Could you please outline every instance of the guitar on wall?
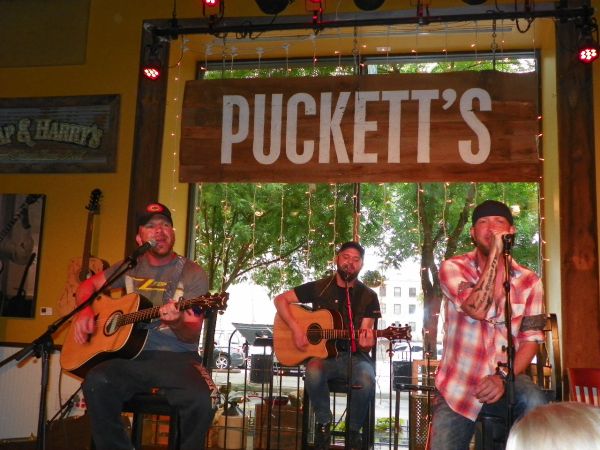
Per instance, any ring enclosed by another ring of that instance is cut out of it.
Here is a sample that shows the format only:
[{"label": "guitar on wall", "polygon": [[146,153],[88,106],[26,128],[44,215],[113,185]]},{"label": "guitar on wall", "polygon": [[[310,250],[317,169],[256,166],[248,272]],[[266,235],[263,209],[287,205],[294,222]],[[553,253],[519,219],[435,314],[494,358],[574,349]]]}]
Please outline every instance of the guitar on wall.
[{"label": "guitar on wall", "polygon": [[102,193],[100,189],[95,189],[91,192],[88,205],[85,207],[88,211],[83,253],[82,258],[73,258],[69,265],[67,279],[67,283],[58,302],[58,309],[60,316],[65,315],[73,310],[76,305],[75,295],[80,283],[93,275],[106,269],[109,265],[105,260],[91,256],[91,249],[94,221],[94,216],[99,214]]},{"label": "guitar on wall", "polygon": [[[299,305],[290,305],[290,312],[307,336],[309,344],[307,348],[302,351],[296,348],[291,330],[279,315],[275,315],[273,336],[274,352],[280,364],[286,366],[295,366],[312,357],[325,358],[336,356],[335,340],[350,339],[350,332],[342,328],[342,317],[338,312],[325,309],[311,311]],[[411,334],[410,326],[402,327],[389,327],[383,330],[375,330],[377,337],[384,337],[390,340],[411,340]],[[355,338],[358,339],[359,330],[355,330]]]},{"label": "guitar on wall", "polygon": [[[75,342],[73,325],[70,326],[63,344],[60,359],[62,369],[83,378],[90,368],[102,361],[114,358],[133,358],[142,350],[149,330],[134,325],[137,323],[159,317],[159,306],[152,306],[151,302],[142,296],[132,293],[116,299],[106,296],[100,296],[93,301],[91,305],[95,315],[96,329],[88,341],[82,344]],[[221,311],[225,309],[229,294],[225,293],[207,295],[178,302],[179,310],[185,310],[195,306],[207,309]]]}]

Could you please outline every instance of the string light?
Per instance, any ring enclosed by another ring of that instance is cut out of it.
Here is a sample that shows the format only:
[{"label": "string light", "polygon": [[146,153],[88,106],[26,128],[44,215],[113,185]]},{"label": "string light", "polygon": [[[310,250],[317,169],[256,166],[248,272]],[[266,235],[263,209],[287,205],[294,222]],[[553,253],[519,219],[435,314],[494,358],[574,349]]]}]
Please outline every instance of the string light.
[{"label": "string light", "polygon": [[330,246],[332,251],[332,262],[335,258],[335,255],[337,235],[337,228],[336,224],[337,218],[338,191],[338,183],[332,183],[331,185],[333,188],[333,206],[332,211],[333,217],[331,222],[332,228],[332,238],[330,242]]},{"label": "string light", "polygon": [[285,187],[286,185],[282,183],[281,186],[280,218],[279,248],[279,254],[280,280],[282,286],[285,286],[287,278],[286,273],[284,269],[285,265],[283,262],[283,254],[284,232],[284,219],[285,207],[284,209],[285,201]]},{"label": "string light", "polygon": [[311,240],[312,222],[312,190],[314,185],[308,183],[306,192],[308,205],[307,222],[307,239],[306,260],[306,264],[307,268],[310,267]]}]

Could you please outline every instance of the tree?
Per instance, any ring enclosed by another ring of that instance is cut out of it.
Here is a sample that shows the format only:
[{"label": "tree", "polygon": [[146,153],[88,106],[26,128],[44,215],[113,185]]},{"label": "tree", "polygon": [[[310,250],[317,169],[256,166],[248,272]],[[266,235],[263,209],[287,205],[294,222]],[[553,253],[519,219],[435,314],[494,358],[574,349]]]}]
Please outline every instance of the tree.
[{"label": "tree", "polygon": [[[352,237],[354,214],[353,185],[263,184],[210,184],[200,186],[197,192],[196,235],[195,257],[207,269],[211,289],[226,290],[230,284],[250,279],[268,288],[271,294],[321,276],[330,268],[336,246]],[[424,307],[423,341],[429,351],[436,355],[437,330],[442,297],[437,270],[442,260],[472,249],[469,233],[471,212],[475,204],[488,198],[498,199],[518,208],[516,223],[518,230],[513,254],[518,261],[540,272],[539,240],[538,186],[534,183],[399,183],[361,185],[360,203],[361,241],[365,246],[377,248],[383,267],[400,267],[405,260],[420,259],[420,275]]]},{"label": "tree", "polygon": [[205,184],[197,188],[195,221],[197,230],[195,238],[195,257],[207,270],[211,290],[226,290],[229,285],[249,279],[268,288],[273,293],[303,282],[307,278],[322,274],[327,270],[334,255],[335,246],[352,237],[353,210],[352,185],[262,184]]},{"label": "tree", "polygon": [[469,232],[472,208],[478,203],[488,198],[500,200],[513,207],[518,229],[513,253],[516,260],[540,272],[539,237],[538,188],[536,183],[440,183],[414,184],[405,183],[388,185],[381,210],[369,210],[370,218],[377,216],[384,229],[376,245],[384,261],[384,265],[399,268],[402,263],[412,258],[420,259],[420,276],[424,302],[423,341],[427,350],[436,356],[438,321],[442,296],[439,279],[438,269],[443,260],[472,249]]}]

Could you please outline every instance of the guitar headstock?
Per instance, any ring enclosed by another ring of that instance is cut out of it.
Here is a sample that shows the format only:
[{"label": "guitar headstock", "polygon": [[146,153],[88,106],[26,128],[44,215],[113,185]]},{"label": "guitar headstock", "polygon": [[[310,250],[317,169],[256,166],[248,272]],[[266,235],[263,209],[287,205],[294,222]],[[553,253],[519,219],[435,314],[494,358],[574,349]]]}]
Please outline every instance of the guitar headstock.
[{"label": "guitar headstock", "polygon": [[30,205],[34,203],[40,198],[43,196],[40,194],[30,194],[26,196],[25,203],[28,205]]},{"label": "guitar headstock", "polygon": [[228,292],[222,292],[220,293],[212,294],[208,294],[204,296],[199,297],[193,300],[194,305],[198,306],[204,309],[216,310],[220,312],[224,311],[226,309],[229,296]]},{"label": "guitar headstock", "polygon": [[89,202],[86,208],[92,214],[98,214],[99,212],[100,204],[100,200],[102,196],[102,192],[100,189],[96,188],[91,192]]},{"label": "guitar headstock", "polygon": [[412,340],[411,331],[411,327],[407,326],[401,327],[390,326],[378,334],[386,338],[391,341],[392,340]]}]

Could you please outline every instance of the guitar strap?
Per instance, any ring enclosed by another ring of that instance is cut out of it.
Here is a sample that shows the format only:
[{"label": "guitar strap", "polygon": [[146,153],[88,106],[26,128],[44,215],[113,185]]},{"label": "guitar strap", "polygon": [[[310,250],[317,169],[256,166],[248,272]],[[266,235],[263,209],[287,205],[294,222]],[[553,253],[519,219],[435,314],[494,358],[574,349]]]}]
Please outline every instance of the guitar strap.
[{"label": "guitar strap", "polygon": [[198,363],[194,363],[193,365],[196,370],[200,373],[207,385],[210,391],[211,403],[213,410],[216,410],[220,405],[221,401],[221,397],[219,393],[219,390],[212,379],[208,371],[202,364]]},{"label": "guitar strap", "polygon": [[175,268],[173,274],[173,282],[169,284],[163,295],[163,303],[167,303],[169,299],[174,298],[172,299],[179,300],[183,295],[183,285],[181,281],[182,274],[185,263],[185,258],[177,254],[177,259],[175,264]]}]

